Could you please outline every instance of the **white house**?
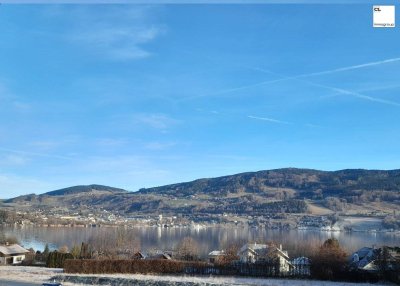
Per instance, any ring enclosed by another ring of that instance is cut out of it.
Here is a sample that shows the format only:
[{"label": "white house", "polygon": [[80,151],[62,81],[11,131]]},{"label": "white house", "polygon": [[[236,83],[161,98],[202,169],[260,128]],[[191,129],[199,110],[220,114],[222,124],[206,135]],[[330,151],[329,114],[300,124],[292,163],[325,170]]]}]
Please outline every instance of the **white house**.
[{"label": "white house", "polygon": [[379,249],[368,247],[364,247],[360,249],[357,252],[353,253],[350,259],[350,265],[357,269],[361,270],[370,271],[377,271],[378,267],[375,262],[379,254]]},{"label": "white house", "polygon": [[224,250],[214,250],[208,254],[208,259],[210,263],[214,263],[219,262],[226,256],[226,252],[225,254]]},{"label": "white house", "polygon": [[[386,247],[382,248],[368,247],[364,247],[353,253],[350,258],[349,265],[355,269],[371,272],[379,271],[380,263],[385,262],[386,266],[389,270],[396,270],[397,268],[398,261],[400,261],[400,249],[395,247]],[[387,251],[385,255],[385,250]]]},{"label": "white house", "polygon": [[241,262],[246,263],[267,262],[278,259],[279,263],[279,269],[280,273],[288,273],[293,267],[290,261],[289,262],[289,257],[287,251],[282,250],[282,244],[278,249],[275,245],[271,245],[254,243],[251,244],[247,243],[239,250],[238,254]]},{"label": "white house", "polygon": [[294,268],[293,269],[293,274],[297,275],[308,276],[311,274],[310,270],[311,262],[309,258],[302,256],[304,257],[298,257],[292,260],[291,262]]},{"label": "white house", "polygon": [[20,264],[25,258],[26,253],[30,252],[29,251],[17,244],[14,244],[10,245],[0,245],[0,265],[16,264]]}]

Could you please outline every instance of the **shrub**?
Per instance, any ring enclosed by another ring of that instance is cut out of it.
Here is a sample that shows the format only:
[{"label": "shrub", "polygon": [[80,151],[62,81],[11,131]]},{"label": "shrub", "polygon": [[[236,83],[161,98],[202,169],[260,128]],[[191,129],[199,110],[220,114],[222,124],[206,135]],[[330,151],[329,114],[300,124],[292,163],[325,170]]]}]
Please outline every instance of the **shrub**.
[{"label": "shrub", "polygon": [[338,240],[333,238],[325,241],[319,249],[314,257],[312,257],[311,272],[312,276],[319,279],[330,280],[336,279],[340,279],[343,275],[347,261],[347,255],[345,251],[341,248]]},{"label": "shrub", "polygon": [[188,262],[165,260],[83,260],[75,260],[69,259],[64,262],[64,271],[67,273],[99,274],[110,273],[108,274],[119,273],[128,273],[132,274],[136,273],[145,274],[173,274],[184,273],[185,268],[192,267],[205,267],[207,263],[195,262]]},{"label": "shrub", "polygon": [[53,268],[63,268],[65,260],[74,258],[72,254],[68,253],[63,253],[56,251],[52,251],[54,252],[50,252],[47,258],[46,265],[46,267]]}]

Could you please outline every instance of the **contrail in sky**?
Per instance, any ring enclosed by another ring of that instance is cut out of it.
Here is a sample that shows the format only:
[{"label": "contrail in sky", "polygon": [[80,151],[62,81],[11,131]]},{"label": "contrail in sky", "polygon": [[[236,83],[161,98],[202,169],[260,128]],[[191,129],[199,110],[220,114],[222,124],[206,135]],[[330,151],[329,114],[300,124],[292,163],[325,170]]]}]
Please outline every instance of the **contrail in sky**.
[{"label": "contrail in sky", "polygon": [[261,117],[249,115],[246,117],[253,119],[259,120],[266,121],[273,123],[282,124],[292,124],[289,122],[283,121],[271,118],[263,117]]},{"label": "contrail in sky", "polygon": [[294,76],[294,78],[308,77],[312,76],[316,76],[341,72],[345,71],[358,69],[363,68],[380,65],[388,63],[396,62],[400,61],[400,58],[391,58],[393,59],[388,59],[379,61],[366,63],[364,64],[356,65],[335,69],[319,72],[305,74]]},{"label": "contrail in sky", "polygon": [[310,85],[323,88],[328,89],[340,94],[345,94],[349,95],[366,100],[379,103],[384,104],[400,107],[400,103],[393,101],[378,98],[362,94],[358,92],[353,91],[326,85],[319,84],[317,83],[302,79],[301,78],[312,76],[328,74],[349,70],[352,70],[372,66],[374,66],[387,63],[392,62],[400,61],[400,58],[389,59],[375,62],[365,63],[367,64],[355,65],[351,66],[337,69],[315,73],[311,73],[294,76],[287,76],[273,72],[272,71],[259,68],[253,68],[256,70],[267,73],[282,77],[281,80],[295,80],[303,82]]},{"label": "contrail in sky", "polygon": [[[250,88],[284,81],[291,80],[299,80],[302,78],[323,75],[353,70],[386,64],[400,61],[400,57],[394,58],[378,61],[355,65],[334,69],[318,72],[312,73],[308,73],[292,76],[286,76],[267,70],[261,68],[247,67],[251,69],[279,76],[281,77],[277,79],[264,81],[252,84],[226,89],[211,93],[200,95],[188,97],[181,99],[181,101],[191,100],[193,99],[217,95],[223,94],[227,94],[241,90],[249,89]],[[396,106],[400,106],[399,103],[368,96],[359,93],[333,87],[315,84],[311,82],[302,80],[303,82],[326,88],[333,90],[342,94],[347,94],[355,96],[359,98],[365,99],[377,102]]]}]

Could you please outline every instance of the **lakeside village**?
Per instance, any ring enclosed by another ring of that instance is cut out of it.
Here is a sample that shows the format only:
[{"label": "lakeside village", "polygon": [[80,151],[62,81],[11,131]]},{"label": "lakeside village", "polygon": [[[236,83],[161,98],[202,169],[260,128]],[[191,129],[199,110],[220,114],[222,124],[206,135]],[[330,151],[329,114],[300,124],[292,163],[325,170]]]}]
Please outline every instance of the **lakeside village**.
[{"label": "lakeside village", "polygon": [[142,251],[121,249],[111,254],[112,248],[102,251],[94,245],[82,243],[80,248],[75,247],[70,251],[64,247],[56,251],[51,252],[46,248],[43,252],[25,249],[17,243],[12,244],[6,243],[0,246],[0,265],[14,265],[19,267],[30,266],[45,266],[49,268],[64,268],[64,273],[87,274],[138,273],[142,274],[209,275],[241,276],[256,277],[291,277],[330,280],[378,282],[383,280],[400,283],[400,247],[364,247],[349,255],[342,249],[336,239],[328,239],[319,247],[310,252],[309,257],[303,256],[291,258],[281,244],[248,242],[243,245],[232,245],[224,250],[215,250],[209,253],[207,259],[199,259],[196,253],[196,248],[189,236],[182,243],[175,251],[163,251],[159,250],[146,253]]},{"label": "lakeside village", "polygon": [[[0,225],[12,225],[16,226],[33,225],[43,227],[110,227],[114,226],[135,227],[156,227],[171,228],[184,227],[201,228],[218,226],[219,227],[245,227],[286,230],[296,229],[301,230],[316,230],[332,232],[347,231],[392,232],[400,235],[400,230],[391,228],[391,226],[385,225],[384,215],[376,212],[347,216],[346,214],[336,213],[328,215],[320,215],[284,213],[268,214],[261,216],[240,216],[236,214],[229,213],[206,215],[170,215],[156,214],[152,215],[140,214],[133,216],[127,216],[123,214],[114,213],[104,209],[88,209],[84,211],[70,211],[65,208],[57,208],[47,209],[38,209],[34,211],[10,211],[0,210]],[[360,226],[354,225],[344,222],[345,218],[370,219],[382,220],[382,224],[367,228]]]},{"label": "lakeside village", "polygon": [[[114,232],[97,235],[79,245],[75,245],[70,249],[65,245],[51,252],[47,246],[43,252],[25,248],[19,245],[17,240],[3,237],[0,242],[0,265],[44,266],[52,268],[63,268],[65,273],[102,274],[124,273],[190,275],[212,275],[266,277],[294,277],[331,280],[356,281],[376,281],[385,280],[400,283],[400,247],[372,247],[366,246],[353,253],[348,253],[339,245],[339,241],[333,238],[327,240],[322,244],[305,241],[295,249],[288,245],[284,246],[279,242],[251,241],[228,245],[223,249],[215,249],[202,258],[200,255],[199,246],[195,240],[190,237],[183,238],[173,250],[157,249],[141,249],[140,242],[130,229],[122,226]],[[82,223],[75,216],[73,223],[69,222],[71,218],[59,216],[50,218],[39,211],[29,215],[34,219],[39,216],[40,220],[29,220],[20,213],[7,213],[7,223],[13,222],[18,225],[32,224],[54,226],[78,225],[83,227],[92,225],[109,226],[127,225],[126,218],[115,215],[103,210],[100,216],[93,216],[92,224]],[[132,219],[136,226],[175,227],[193,226],[194,222],[182,217],[166,217],[159,215],[153,218]],[[316,216],[304,215],[299,221],[307,227],[318,227],[331,224],[330,219]],[[49,224],[52,219],[58,224]],[[60,225],[59,222],[68,222]]]}]

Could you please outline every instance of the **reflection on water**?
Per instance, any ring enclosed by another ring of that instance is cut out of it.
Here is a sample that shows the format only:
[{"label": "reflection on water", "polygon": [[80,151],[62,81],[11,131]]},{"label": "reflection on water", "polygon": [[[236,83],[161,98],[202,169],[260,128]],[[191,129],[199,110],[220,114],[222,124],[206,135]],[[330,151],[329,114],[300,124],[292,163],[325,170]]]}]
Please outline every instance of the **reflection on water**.
[{"label": "reflection on water", "polygon": [[[351,233],[343,232],[325,232],[306,230],[278,230],[247,228],[229,228],[221,227],[199,228],[170,228],[148,227],[138,227],[131,230],[139,239],[143,250],[154,248],[169,250],[175,249],[176,247],[183,238],[189,236],[195,239],[198,243],[202,255],[205,255],[212,250],[223,248],[233,242],[242,243],[246,241],[274,241],[280,243],[287,247],[290,245],[293,247],[306,241],[320,243],[329,238],[334,237],[338,239],[343,247],[349,251],[353,251],[363,246],[380,245],[387,245],[392,246],[400,244],[400,236],[390,233],[375,233],[355,232]],[[21,227],[0,227],[2,232],[16,236],[27,249],[31,247],[37,250],[43,250],[46,243],[48,243],[51,249],[56,249],[61,246],[66,245],[71,247],[75,244],[80,244],[93,236],[102,232],[110,233],[116,231],[116,228],[52,228],[42,227],[25,226]]]}]

